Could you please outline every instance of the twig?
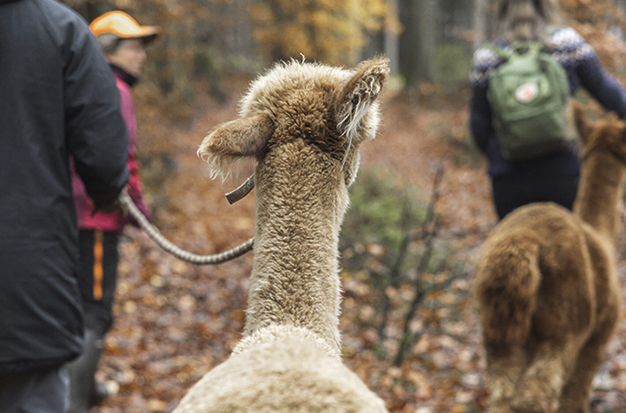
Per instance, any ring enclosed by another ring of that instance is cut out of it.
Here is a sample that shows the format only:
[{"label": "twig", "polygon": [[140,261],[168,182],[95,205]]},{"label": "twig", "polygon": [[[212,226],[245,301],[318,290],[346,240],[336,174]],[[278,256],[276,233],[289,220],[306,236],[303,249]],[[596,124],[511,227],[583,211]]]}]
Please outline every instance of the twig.
[{"label": "twig", "polygon": [[421,274],[425,271],[432,256],[434,247],[434,241],[439,228],[439,223],[435,218],[435,205],[439,198],[439,187],[443,176],[444,170],[443,164],[440,163],[436,173],[433,185],[433,190],[426,217],[425,224],[433,222],[434,226],[430,234],[425,240],[425,250],[418,264],[417,271],[417,279],[415,287],[415,294],[405,318],[405,322],[403,332],[401,336],[398,351],[393,365],[397,366],[401,365],[409,346],[410,323],[414,316],[418,305],[429,291],[422,289]]},{"label": "twig", "polygon": [[[475,235],[486,236],[495,226],[491,224],[483,227],[469,229],[451,230],[446,231],[444,230],[439,230],[437,234],[437,238],[442,239],[457,239],[464,238],[470,235]],[[416,231],[409,235],[411,241],[423,240],[428,237],[433,237],[432,229],[423,228]]]},{"label": "twig", "polygon": [[[393,266],[391,269],[390,273],[388,286],[395,287],[398,285],[400,278],[400,269],[405,259],[407,250],[411,240],[410,236],[406,235],[403,239],[401,244],[399,253]],[[386,338],[386,329],[389,313],[391,309],[391,301],[386,292],[386,288],[383,286],[383,296],[382,294],[383,301],[381,313],[381,323],[378,330],[379,342],[382,343]]]},{"label": "twig", "polygon": [[410,328],[410,324],[414,317],[419,303],[429,294],[436,291],[441,291],[447,288],[456,280],[461,278],[461,275],[456,275],[449,278],[446,282],[434,285],[427,289],[421,290],[417,293],[405,318],[403,332],[399,339],[400,343],[396,357],[394,361],[394,366],[400,367],[406,358],[411,347],[425,334],[429,331],[428,328],[431,322],[434,321],[434,315],[424,320],[424,326],[421,331],[411,335]]},{"label": "twig", "polygon": [[[408,248],[414,237],[410,234],[406,234],[402,241],[397,257],[390,271],[388,286],[396,287],[400,279],[400,270],[405,259]],[[434,211],[434,207],[439,197],[439,193],[438,189],[443,175],[444,169],[443,164],[440,163],[436,172],[434,181],[432,194],[427,211],[426,219],[424,221],[424,225],[434,220],[435,215]],[[384,348],[383,343],[386,338],[386,329],[388,321],[389,313],[391,309],[391,301],[386,292],[386,288],[383,286],[383,301],[381,313],[381,322],[378,329],[379,343],[379,348]]]}]

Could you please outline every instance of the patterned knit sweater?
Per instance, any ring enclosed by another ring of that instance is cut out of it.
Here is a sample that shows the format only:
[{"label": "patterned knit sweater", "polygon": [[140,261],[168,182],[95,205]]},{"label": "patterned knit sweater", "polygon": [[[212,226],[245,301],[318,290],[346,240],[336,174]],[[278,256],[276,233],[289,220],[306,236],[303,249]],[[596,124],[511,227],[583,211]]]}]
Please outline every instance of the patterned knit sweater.
[{"label": "patterned knit sweater", "polygon": [[[470,107],[470,128],[476,144],[487,156],[489,160],[488,172],[491,176],[514,175],[539,178],[560,175],[576,176],[581,172],[577,148],[567,148],[543,157],[527,161],[515,162],[506,160],[502,157],[499,144],[493,127],[491,110],[487,97],[487,88],[489,80],[503,60],[487,47],[481,47],[474,54],[471,76],[472,92]],[[562,64],[568,74],[570,94],[574,94],[581,85],[607,110],[614,111],[621,117],[626,116],[626,89],[603,69],[593,48],[573,28],[565,27],[554,31],[546,43],[546,50]],[[506,41],[500,39],[495,42],[500,47],[508,47]]]}]

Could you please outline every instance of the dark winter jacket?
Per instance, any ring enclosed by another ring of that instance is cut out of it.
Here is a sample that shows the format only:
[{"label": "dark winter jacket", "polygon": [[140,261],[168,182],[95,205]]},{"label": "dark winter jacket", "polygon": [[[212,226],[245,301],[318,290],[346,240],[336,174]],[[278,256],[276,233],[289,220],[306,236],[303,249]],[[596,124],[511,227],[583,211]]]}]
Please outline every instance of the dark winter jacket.
[{"label": "dark winter jacket", "polygon": [[[491,176],[514,175],[540,179],[554,175],[577,176],[580,172],[580,164],[576,149],[567,148],[541,158],[519,162],[506,161],[502,156],[496,134],[492,124],[491,110],[487,97],[487,89],[489,81],[495,70],[503,61],[490,47],[482,47],[475,51],[471,76],[472,86],[472,98],[470,106],[470,127],[476,144],[489,158],[488,172]],[[575,93],[580,86],[587,90],[605,109],[613,111],[623,117],[626,113],[626,92],[622,86],[602,68],[596,54],[589,44],[573,28],[565,27],[553,32],[546,47],[551,54],[562,64],[568,75],[571,95]],[[506,42],[500,40],[495,43],[502,47],[507,47]]]},{"label": "dark winter jacket", "polygon": [[77,170],[97,205],[112,203],[128,180],[127,159],[128,136],[120,111],[119,98],[114,79],[102,52],[84,20],[68,8],[53,0],[0,0],[0,373],[59,365],[77,356],[82,350],[82,315],[77,281],[78,259],[78,232],[71,187],[69,160],[73,156]]}]

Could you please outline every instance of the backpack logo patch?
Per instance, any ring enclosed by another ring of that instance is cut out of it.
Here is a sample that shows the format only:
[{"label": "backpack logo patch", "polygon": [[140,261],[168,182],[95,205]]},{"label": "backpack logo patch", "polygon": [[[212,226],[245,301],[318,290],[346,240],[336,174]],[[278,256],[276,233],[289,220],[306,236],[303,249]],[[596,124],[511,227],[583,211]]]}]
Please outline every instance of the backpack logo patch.
[{"label": "backpack logo patch", "polygon": [[515,94],[516,99],[521,103],[528,103],[532,101],[537,97],[538,93],[538,87],[536,83],[532,82],[528,82],[521,85],[516,89]]}]

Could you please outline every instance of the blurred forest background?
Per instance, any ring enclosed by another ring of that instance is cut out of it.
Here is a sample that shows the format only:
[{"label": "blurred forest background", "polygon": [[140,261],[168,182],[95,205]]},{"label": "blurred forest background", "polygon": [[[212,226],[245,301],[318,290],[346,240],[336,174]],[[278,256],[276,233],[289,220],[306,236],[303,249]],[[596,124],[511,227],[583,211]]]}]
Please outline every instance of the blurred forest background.
[{"label": "blurred forest background", "polygon": [[[252,79],[279,60],[296,59],[350,67],[368,57],[383,53],[391,59],[392,74],[381,100],[383,120],[378,138],[364,146],[361,172],[351,190],[351,205],[343,226],[340,248],[344,297],[341,319],[344,361],[383,398],[391,412],[445,413],[482,412],[486,406],[483,371],[484,357],[472,294],[473,266],[479,247],[496,220],[483,158],[473,144],[467,126],[471,58],[476,46],[493,35],[494,0],[63,0],[89,21],[114,8],[128,12],[142,25],[160,25],[161,35],[148,49],[148,61],[139,84],[133,89],[138,116],[138,143],[146,194],[153,210],[153,220],[168,239],[193,252],[210,254],[233,247],[253,235],[254,196],[230,207],[223,196],[251,173],[254,165],[242,163],[240,178],[222,185],[209,179],[206,167],[195,153],[206,132],[237,115],[237,101]],[[119,385],[118,392],[92,411],[103,413],[171,412],[190,386],[227,357],[243,330],[252,253],[220,266],[194,267],[167,255],[136,228],[127,228],[121,247],[120,275],[115,306],[116,323],[107,338],[99,378]],[[606,69],[623,83],[626,79],[626,0],[559,0],[567,21],[594,47]],[[594,381],[592,412],[626,412],[626,325],[623,321],[609,348],[609,357]],[[626,236],[619,230],[620,274],[624,274]],[[576,98],[595,107],[583,92]]]}]

